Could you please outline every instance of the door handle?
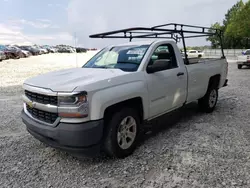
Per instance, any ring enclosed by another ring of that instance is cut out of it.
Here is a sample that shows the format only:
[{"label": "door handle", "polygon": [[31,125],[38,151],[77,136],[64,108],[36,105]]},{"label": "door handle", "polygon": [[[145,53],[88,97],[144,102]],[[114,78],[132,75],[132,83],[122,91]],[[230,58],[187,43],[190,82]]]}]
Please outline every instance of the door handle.
[{"label": "door handle", "polygon": [[176,75],[179,76],[185,75],[184,74],[184,72],[180,72]]}]

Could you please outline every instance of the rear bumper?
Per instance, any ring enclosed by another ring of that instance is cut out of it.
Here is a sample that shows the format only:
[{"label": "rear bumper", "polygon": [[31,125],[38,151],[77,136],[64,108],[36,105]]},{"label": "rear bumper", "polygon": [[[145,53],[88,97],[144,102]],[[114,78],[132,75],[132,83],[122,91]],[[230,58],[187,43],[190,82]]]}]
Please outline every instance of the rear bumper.
[{"label": "rear bumper", "polygon": [[42,142],[54,148],[66,151],[70,153],[79,154],[83,154],[88,156],[92,156],[100,154],[100,147],[103,134],[103,120],[93,121],[88,122],[84,123],[75,124],[67,123],[60,123],[55,127],[51,127],[37,122],[26,115],[24,111],[22,111],[22,120],[26,126],[28,132],[37,139]]},{"label": "rear bumper", "polygon": [[250,59],[249,61],[241,62],[237,62],[238,65],[245,65],[250,66]]}]

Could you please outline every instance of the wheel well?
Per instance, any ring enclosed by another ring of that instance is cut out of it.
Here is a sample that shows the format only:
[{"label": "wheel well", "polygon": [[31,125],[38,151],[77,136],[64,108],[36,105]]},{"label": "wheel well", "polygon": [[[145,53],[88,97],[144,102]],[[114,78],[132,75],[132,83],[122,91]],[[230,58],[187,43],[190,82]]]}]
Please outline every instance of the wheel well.
[{"label": "wheel well", "polygon": [[221,77],[218,73],[218,75],[215,75],[211,77],[209,81],[208,88],[210,87],[214,87],[218,89],[219,88],[220,78]]},{"label": "wheel well", "polygon": [[130,107],[136,109],[137,113],[138,112],[141,122],[143,121],[143,106],[141,97],[138,97],[123,101],[108,107],[108,108],[105,109],[104,114],[104,120],[105,122],[109,121],[111,116],[117,111],[125,107]]}]

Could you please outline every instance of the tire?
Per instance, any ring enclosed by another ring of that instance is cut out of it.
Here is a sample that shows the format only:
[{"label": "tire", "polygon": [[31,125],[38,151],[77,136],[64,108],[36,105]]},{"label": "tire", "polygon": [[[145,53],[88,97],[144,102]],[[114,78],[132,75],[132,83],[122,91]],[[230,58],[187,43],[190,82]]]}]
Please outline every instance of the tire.
[{"label": "tire", "polygon": [[242,67],[242,65],[238,65],[238,69],[241,69]]},{"label": "tire", "polygon": [[[110,157],[119,158],[124,158],[132,154],[134,151],[137,145],[140,129],[140,121],[138,113],[133,109],[131,108],[124,108],[119,111],[113,114],[110,121],[108,123],[105,136],[103,149],[106,155]],[[130,127],[130,130],[127,126],[131,123],[134,125]],[[130,139],[128,135],[130,131],[130,135],[131,137]],[[123,130],[121,129],[126,128]]]},{"label": "tire", "polygon": [[199,109],[203,112],[209,113],[213,112],[216,106],[218,98],[218,89],[216,87],[210,86],[207,91],[207,92],[203,98],[199,99],[198,103],[199,107]]}]

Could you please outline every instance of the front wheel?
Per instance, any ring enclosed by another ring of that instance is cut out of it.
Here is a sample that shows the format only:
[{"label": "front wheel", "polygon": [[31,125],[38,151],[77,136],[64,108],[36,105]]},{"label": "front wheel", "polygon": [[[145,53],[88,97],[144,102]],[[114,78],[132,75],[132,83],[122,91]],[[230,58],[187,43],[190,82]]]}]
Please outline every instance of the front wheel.
[{"label": "front wheel", "polygon": [[201,111],[209,113],[213,112],[217,103],[218,97],[218,89],[216,88],[211,88],[213,87],[209,88],[205,96],[198,101],[199,107]]},{"label": "front wheel", "polygon": [[110,121],[109,121],[106,133],[104,144],[104,152],[111,157],[120,158],[124,158],[132,154],[136,147],[139,135],[140,125],[140,120],[138,114],[134,109],[129,108],[125,108],[117,112],[112,116]]},{"label": "front wheel", "polygon": [[238,69],[241,69],[242,67],[242,65],[238,65]]}]

